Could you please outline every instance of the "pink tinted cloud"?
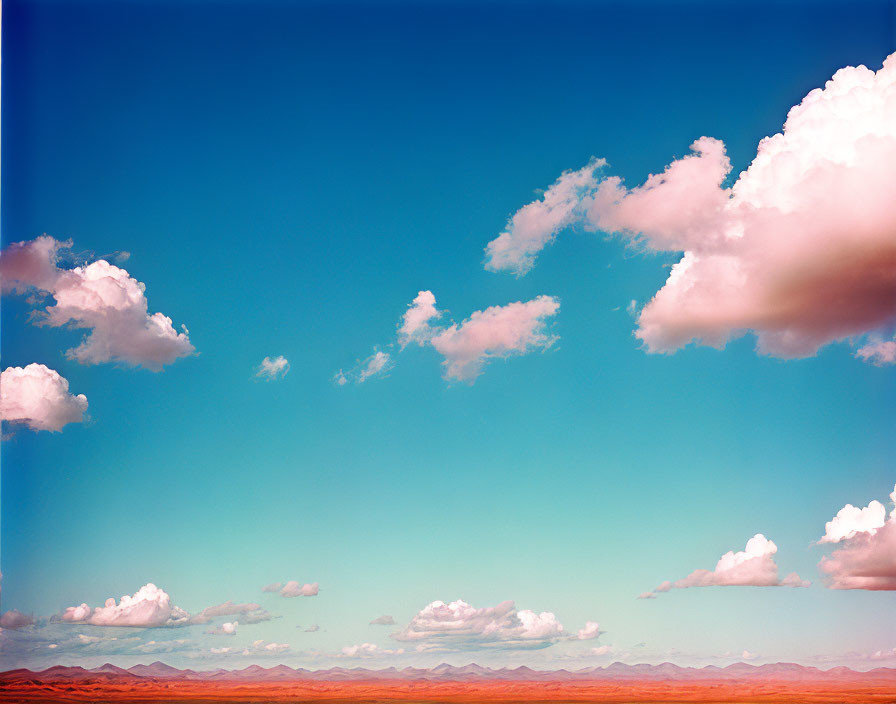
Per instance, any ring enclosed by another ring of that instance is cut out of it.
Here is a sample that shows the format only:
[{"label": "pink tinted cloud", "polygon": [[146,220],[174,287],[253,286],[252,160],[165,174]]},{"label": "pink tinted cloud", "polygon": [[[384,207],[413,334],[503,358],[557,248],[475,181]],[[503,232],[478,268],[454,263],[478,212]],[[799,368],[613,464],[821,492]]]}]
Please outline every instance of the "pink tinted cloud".
[{"label": "pink tinted cloud", "polygon": [[[827,586],[833,589],[856,589],[876,591],[896,591],[896,514],[895,508],[885,520],[881,520],[882,504],[873,500],[866,509],[859,509],[849,504],[839,511],[836,517],[826,524],[825,534],[818,543],[836,543],[842,545],[819,562],[819,569],[826,579]],[[896,502],[896,487],[890,496],[891,502]]]},{"label": "pink tinted cloud", "polygon": [[398,331],[398,341],[401,348],[412,342],[424,346],[436,332],[431,323],[443,314],[437,310],[435,296],[431,291],[420,291],[403,315]]},{"label": "pink tinted cloud", "polygon": [[186,626],[208,623],[214,618],[239,614],[247,614],[252,622],[271,618],[258,604],[236,604],[230,601],[204,609],[194,615],[171,603],[170,596],[162,589],[151,583],[142,586],[134,595],[123,595],[118,602],[113,598],[108,598],[102,607],[90,607],[87,603],[65,609],[59,617],[60,622],[81,623],[98,626],[139,627],[144,628]]},{"label": "pink tinted cloud", "polygon": [[11,244],[0,256],[0,274],[4,278],[3,290],[21,293],[32,291],[50,294],[56,303],[41,311],[35,311],[36,324],[54,327],[69,326],[89,330],[79,345],[67,351],[67,356],[83,364],[119,362],[156,371],[182,357],[191,355],[195,350],[184,327],[183,333],[175,331],[171,319],[161,313],[149,314],[144,284],[131,277],[127,271],[101,259],[86,265],[64,270],[58,266],[59,251],[71,247],[71,242],[62,242],[43,236],[31,241]]},{"label": "pink tinted cloud", "polygon": [[593,159],[580,170],[564,172],[557,181],[545,191],[541,198],[523,207],[511,217],[504,232],[486,246],[486,268],[493,270],[508,270],[520,275],[525,274],[533,265],[537,254],[555,238],[558,231],[573,224],[578,220],[583,198],[596,187],[598,180],[597,171],[607,164],[604,159]]},{"label": "pink tinted cloud", "polygon": [[102,626],[151,627],[178,625],[189,620],[189,614],[171,603],[169,595],[151,582],[142,587],[133,595],[123,595],[118,603],[112,598],[107,599],[103,607],[90,608],[85,602],[78,606],[66,608],[59,618],[64,622],[79,623]]},{"label": "pink tinted cloud", "polygon": [[747,543],[744,551],[729,551],[722,556],[713,570],[699,569],[679,580],[662,582],[652,593],[641,594],[639,598],[652,598],[655,594],[683,588],[718,586],[763,586],[808,587],[810,583],[801,579],[796,573],[791,573],[782,579],[778,578],[778,567],[772,556],[777,552],[777,545],[762,534],[756,534]]},{"label": "pink tinted cloud", "polygon": [[[563,206],[567,216],[551,221],[556,229],[572,224],[613,233],[654,250],[685,253],[663,286],[639,313],[636,334],[650,352],[671,352],[691,342],[717,347],[749,332],[755,333],[759,352],[782,357],[809,357],[824,345],[882,331],[896,318],[896,278],[892,274],[896,258],[896,181],[892,177],[892,164],[896,162],[896,58],[893,54],[876,73],[863,66],[842,68],[824,87],[812,91],[790,111],[781,133],[760,141],[754,160],[729,188],[723,184],[731,169],[722,142],[704,136],[691,146],[694,153],[672,162],[662,174],[650,176],[643,185],[629,189],[617,178],[600,179],[593,174],[578,191],[579,202]],[[494,267],[519,272],[533,256],[532,238],[521,237],[519,248],[504,240],[501,251],[518,253]],[[893,363],[896,353],[889,343],[873,343],[860,350],[859,357],[878,363]],[[557,229],[537,241],[549,242]]]},{"label": "pink tinted cloud", "polygon": [[68,381],[57,372],[41,364],[32,363],[24,367],[9,367],[0,374],[0,417],[3,421],[24,426],[36,431],[60,431],[66,424],[83,422],[88,406],[87,396],[81,394],[75,395],[70,393]]},{"label": "pink tinted cloud", "polygon": [[[403,315],[399,325],[397,342],[400,352],[412,342],[422,347],[431,346],[442,355],[445,379],[473,383],[490,360],[525,354],[550,347],[558,339],[547,331],[548,321],[559,311],[559,300],[550,296],[541,296],[526,302],[517,302],[502,306],[494,306],[475,312],[464,322],[439,325],[433,323],[444,315],[436,306],[436,299],[430,290],[420,291]],[[394,359],[388,352],[379,351],[349,372],[338,371],[332,380],[340,387],[352,380],[359,384],[372,376],[384,373],[394,366]]]},{"label": "pink tinted cloud", "polygon": [[17,630],[34,624],[34,618],[30,615],[18,611],[14,609],[4,612],[0,617],[0,629]]},{"label": "pink tinted cloud", "polygon": [[517,302],[502,306],[495,306],[474,313],[459,325],[454,324],[444,329],[432,338],[431,344],[444,358],[445,375],[446,379],[472,382],[481,374],[485,364],[492,359],[525,354],[534,350],[549,348],[557,339],[546,330],[547,320],[555,315],[559,309],[559,300],[549,296],[540,296],[527,302]]},{"label": "pink tinted cloud", "polygon": [[494,607],[476,608],[461,600],[448,603],[436,600],[419,611],[405,628],[391,636],[394,640],[419,643],[418,649],[453,649],[460,650],[480,648],[536,648],[548,646],[566,636],[562,626],[551,612],[538,613],[528,610],[517,610],[513,601],[505,601]]},{"label": "pink tinted cloud", "polygon": [[263,592],[279,593],[282,597],[291,598],[302,596],[316,596],[319,592],[319,583],[303,583],[294,580],[290,580],[285,583],[279,582],[266,585],[262,589]]}]

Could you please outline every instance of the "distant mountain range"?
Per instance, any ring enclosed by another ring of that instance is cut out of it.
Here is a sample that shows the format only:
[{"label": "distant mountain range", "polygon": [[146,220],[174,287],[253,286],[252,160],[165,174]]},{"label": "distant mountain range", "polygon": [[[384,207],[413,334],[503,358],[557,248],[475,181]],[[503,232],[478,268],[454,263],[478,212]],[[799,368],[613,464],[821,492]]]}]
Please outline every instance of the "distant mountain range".
[{"label": "distant mountain range", "polygon": [[617,662],[605,667],[591,667],[574,670],[557,670],[539,671],[525,667],[492,669],[472,663],[465,666],[454,666],[444,663],[432,668],[390,668],[374,670],[359,667],[350,669],[338,667],[324,670],[310,670],[282,665],[266,668],[256,665],[237,670],[218,669],[209,671],[176,668],[158,661],[147,665],[139,664],[126,669],[108,663],[95,668],[56,666],[37,672],[26,669],[17,669],[0,673],[0,682],[25,682],[76,681],[111,682],[142,680],[177,680],[237,682],[325,681],[329,682],[391,680],[415,680],[433,682],[480,682],[484,681],[539,682],[637,681],[642,682],[724,681],[823,682],[841,682],[896,683],[896,668],[878,668],[863,673],[842,666],[826,670],[790,663],[769,664],[756,666],[745,663],[736,663],[725,667],[707,666],[701,668],[681,667],[671,663],[629,665]]}]

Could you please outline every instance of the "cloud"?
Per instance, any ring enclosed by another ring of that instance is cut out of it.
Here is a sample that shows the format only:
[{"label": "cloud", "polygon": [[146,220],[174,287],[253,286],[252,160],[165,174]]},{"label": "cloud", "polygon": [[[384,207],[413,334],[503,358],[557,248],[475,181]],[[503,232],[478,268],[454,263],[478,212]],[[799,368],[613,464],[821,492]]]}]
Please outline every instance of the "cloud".
[{"label": "cloud", "polygon": [[[559,311],[559,300],[549,296],[540,296],[527,302],[517,302],[502,306],[493,306],[481,311],[477,311],[459,325],[453,322],[442,326],[433,325],[432,321],[442,317],[443,313],[437,310],[435,297],[430,290],[420,291],[403,316],[398,328],[397,343],[400,351],[412,342],[422,347],[431,346],[442,355],[445,379],[473,383],[489,360],[525,354],[552,346],[557,338],[547,331],[547,321]],[[350,379],[360,383],[370,376],[391,369],[395,362],[389,353],[379,351],[346,374],[341,370],[332,378],[337,385],[344,386]]]},{"label": "cloud", "polygon": [[576,638],[579,640],[591,640],[599,637],[602,632],[600,631],[598,623],[593,621],[586,621],[585,626],[576,633]]},{"label": "cloud", "polygon": [[118,362],[159,371],[163,366],[196,352],[185,330],[179,333],[173,328],[172,320],[161,313],[149,314],[144,284],[131,277],[127,271],[101,259],[85,265],[67,269],[58,268],[59,252],[71,248],[71,241],[61,242],[45,235],[32,241],[13,243],[0,255],[0,272],[4,290],[18,293],[35,292],[51,295],[56,303],[41,311],[35,311],[33,318],[37,324],[54,327],[67,326],[89,330],[80,344],[66,352],[66,356],[83,364]]},{"label": "cloud", "polygon": [[896,341],[892,340],[876,340],[864,345],[856,351],[856,356],[859,358],[879,366],[888,365],[896,363]]},{"label": "cloud", "polygon": [[817,542],[822,543],[838,543],[845,539],[851,538],[860,533],[869,533],[873,535],[886,523],[886,510],[883,504],[873,499],[867,506],[861,509],[850,504],[846,504],[836,515],[833,519],[825,524],[825,535]]},{"label": "cloud", "polygon": [[412,342],[424,346],[436,332],[430,322],[441,317],[442,313],[436,309],[436,302],[434,294],[430,291],[420,291],[403,315],[398,330],[398,341],[401,348]]},{"label": "cloud", "polygon": [[25,294],[35,289],[39,291],[48,292],[52,291],[60,274],[60,270],[56,264],[60,250],[70,249],[73,244],[71,240],[59,241],[44,234],[32,240],[12,243],[0,253],[0,284],[4,293]]},{"label": "cloud", "polygon": [[204,609],[192,616],[184,610],[172,604],[168,594],[152,583],[148,583],[139,589],[133,596],[123,595],[118,603],[112,598],[107,599],[104,606],[92,608],[85,603],[78,606],[66,608],[59,617],[60,622],[79,623],[100,626],[139,627],[147,628],[185,626],[208,623],[214,618],[239,614],[246,614],[259,620],[266,620],[271,617],[257,604],[235,604],[229,601],[222,604]]},{"label": "cloud", "polygon": [[759,654],[748,650],[744,649],[741,655],[741,659],[745,661],[753,660],[759,657]]},{"label": "cloud", "polygon": [[244,603],[238,604],[231,601],[228,601],[221,604],[206,608],[189,618],[191,625],[207,623],[213,619],[221,617],[239,615],[245,615],[245,623],[257,623],[263,621],[271,620],[271,615],[257,603]]},{"label": "cloud", "polygon": [[36,431],[44,430],[58,432],[67,424],[83,422],[89,404],[84,394],[74,395],[69,392],[69,382],[57,372],[41,364],[32,363],[24,367],[9,367],[0,374],[0,418],[6,422],[24,426]]},{"label": "cloud", "polygon": [[61,615],[61,621],[83,623],[101,626],[153,627],[179,625],[189,620],[189,614],[178,607],[171,604],[169,595],[163,590],[150,583],[142,587],[132,596],[124,595],[118,604],[113,598],[107,599],[103,607],[90,608],[85,602],[75,607],[68,607]]},{"label": "cloud", "polygon": [[271,642],[260,640],[255,640],[252,644],[251,648],[247,648],[243,651],[243,655],[249,655],[253,653],[257,653],[274,654],[286,652],[290,649],[290,644]]},{"label": "cloud", "polygon": [[360,371],[358,373],[357,379],[358,383],[362,383],[371,377],[383,374],[391,368],[391,356],[387,353],[382,351],[378,351],[362,363]]},{"label": "cloud", "polygon": [[576,175],[574,189],[564,185],[564,177],[554,186],[562,196],[556,217],[536,218],[535,238],[512,227],[489,245],[488,267],[523,273],[539,249],[569,224],[616,234],[630,243],[653,251],[684,252],[663,286],[639,313],[636,335],[650,352],[671,352],[691,342],[721,348],[731,339],[753,332],[759,352],[786,358],[810,356],[827,344],[868,335],[875,339],[859,351],[859,357],[882,364],[894,360],[894,347],[880,340],[896,318],[896,278],[891,274],[896,260],[896,181],[891,177],[896,155],[896,53],[876,73],[865,66],[841,68],[823,88],[813,90],[789,112],[782,132],[761,141],[751,164],[729,188],[724,185],[731,167],[722,142],[704,136],[691,145],[692,153],[672,162],[663,173],[650,176],[643,185],[628,189],[619,178],[599,175],[601,162],[593,162]]},{"label": "cloud", "polygon": [[0,629],[5,629],[16,630],[34,624],[34,620],[33,616],[23,613],[14,609],[4,612],[0,617]]},{"label": "cloud", "polygon": [[218,627],[217,627],[206,632],[213,635],[222,635],[231,636],[236,635],[238,629],[239,623],[237,620],[232,622],[224,622]]},{"label": "cloud", "polygon": [[313,624],[304,629],[304,632],[308,632],[310,633],[317,632],[320,630],[320,626],[317,624]]},{"label": "cloud", "polygon": [[517,610],[513,601],[505,601],[494,607],[476,608],[461,600],[449,603],[434,601],[417,613],[405,628],[390,637],[398,641],[419,643],[429,649],[464,650],[480,648],[500,648],[523,649],[547,647],[567,635],[553,613],[549,612],[536,613],[529,610]]},{"label": "cloud", "polygon": [[370,621],[370,625],[395,625],[396,623],[392,615],[383,615]]},{"label": "cloud", "polygon": [[366,382],[369,378],[385,375],[394,365],[392,357],[389,353],[381,350],[376,350],[373,354],[363,360],[359,361],[352,369],[347,372],[340,370],[334,375],[333,379],[334,383],[341,387],[346,385],[349,381],[359,384]]},{"label": "cloud", "polygon": [[319,592],[319,583],[302,583],[292,580],[285,583],[277,582],[262,587],[262,592],[275,592],[284,597],[290,598],[302,596],[316,596]]},{"label": "cloud", "polygon": [[[686,577],[673,582],[667,580],[653,590],[654,594],[666,592],[675,589],[715,586],[750,586],[767,587],[771,586],[808,587],[810,583],[801,579],[796,573],[791,573],[781,580],[778,576],[778,567],[772,556],[777,552],[777,546],[761,534],[757,534],[747,542],[745,550],[737,552],[729,551],[720,558],[714,570],[698,569]],[[643,593],[639,598],[654,598]]]},{"label": "cloud", "polygon": [[[819,561],[819,569],[826,577],[827,587],[834,589],[857,589],[877,591],[896,591],[896,509],[892,510],[886,520],[881,520],[882,504],[873,500],[866,508],[860,509],[848,504],[825,526],[825,534],[818,543],[837,543],[843,545]],[[891,502],[896,502],[896,487],[890,495]]]},{"label": "cloud", "polygon": [[265,357],[257,369],[255,376],[270,380],[281,378],[288,373],[290,366],[288,361],[283,355],[273,358]]},{"label": "cloud", "polygon": [[362,643],[362,644],[343,647],[341,651],[341,657],[356,658],[371,657],[387,655],[399,655],[404,653],[404,649],[390,650],[392,649],[384,649],[374,644],[368,643]]},{"label": "cloud", "polygon": [[573,224],[577,219],[582,199],[594,188],[595,182],[594,172],[606,164],[605,160],[592,158],[588,165],[580,170],[564,172],[558,180],[543,194],[542,198],[525,206],[511,217],[504,232],[486,246],[486,268],[493,270],[510,270],[522,276],[533,266],[536,254],[552,241],[559,231]]},{"label": "cloud", "polygon": [[615,649],[612,645],[603,645],[591,649],[590,654],[598,657],[608,655],[614,653]]},{"label": "cloud", "polygon": [[549,296],[540,296],[527,302],[517,302],[502,306],[494,306],[475,312],[459,325],[453,324],[432,337],[431,344],[444,358],[445,375],[446,379],[472,382],[482,373],[483,367],[489,360],[524,354],[537,349],[547,349],[557,340],[546,332],[546,320],[555,315],[559,309],[559,300]]}]

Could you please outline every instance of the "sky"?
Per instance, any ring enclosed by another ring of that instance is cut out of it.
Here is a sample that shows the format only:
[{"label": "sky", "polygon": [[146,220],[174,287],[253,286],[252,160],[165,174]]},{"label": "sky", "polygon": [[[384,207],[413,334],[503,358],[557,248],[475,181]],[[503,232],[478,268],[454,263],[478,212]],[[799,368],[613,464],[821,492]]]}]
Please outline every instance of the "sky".
[{"label": "sky", "polygon": [[2,27],[2,551],[2,665],[34,667],[163,661],[196,669],[282,663],[304,667],[481,664],[555,668],[670,660],[685,665],[791,661],[827,666],[896,666],[896,521],[893,511],[896,288],[893,282],[896,59],[896,9],[893,3],[407,3],[71,2],[6,0]]}]

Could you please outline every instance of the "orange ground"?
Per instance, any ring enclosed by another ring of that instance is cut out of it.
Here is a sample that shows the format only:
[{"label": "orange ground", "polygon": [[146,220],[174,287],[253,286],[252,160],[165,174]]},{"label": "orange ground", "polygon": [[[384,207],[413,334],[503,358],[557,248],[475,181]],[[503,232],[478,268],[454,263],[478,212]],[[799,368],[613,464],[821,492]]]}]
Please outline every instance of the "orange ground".
[{"label": "orange ground", "polygon": [[7,702],[80,702],[163,703],[188,702],[195,704],[206,702],[401,702],[492,703],[509,704],[515,702],[604,702],[608,703],[651,702],[755,703],[774,702],[793,704],[828,703],[896,703],[896,685],[805,683],[783,682],[741,683],[704,681],[698,682],[432,682],[410,681],[336,682],[213,682],[148,680],[134,683],[71,682],[0,683],[0,700]]}]

